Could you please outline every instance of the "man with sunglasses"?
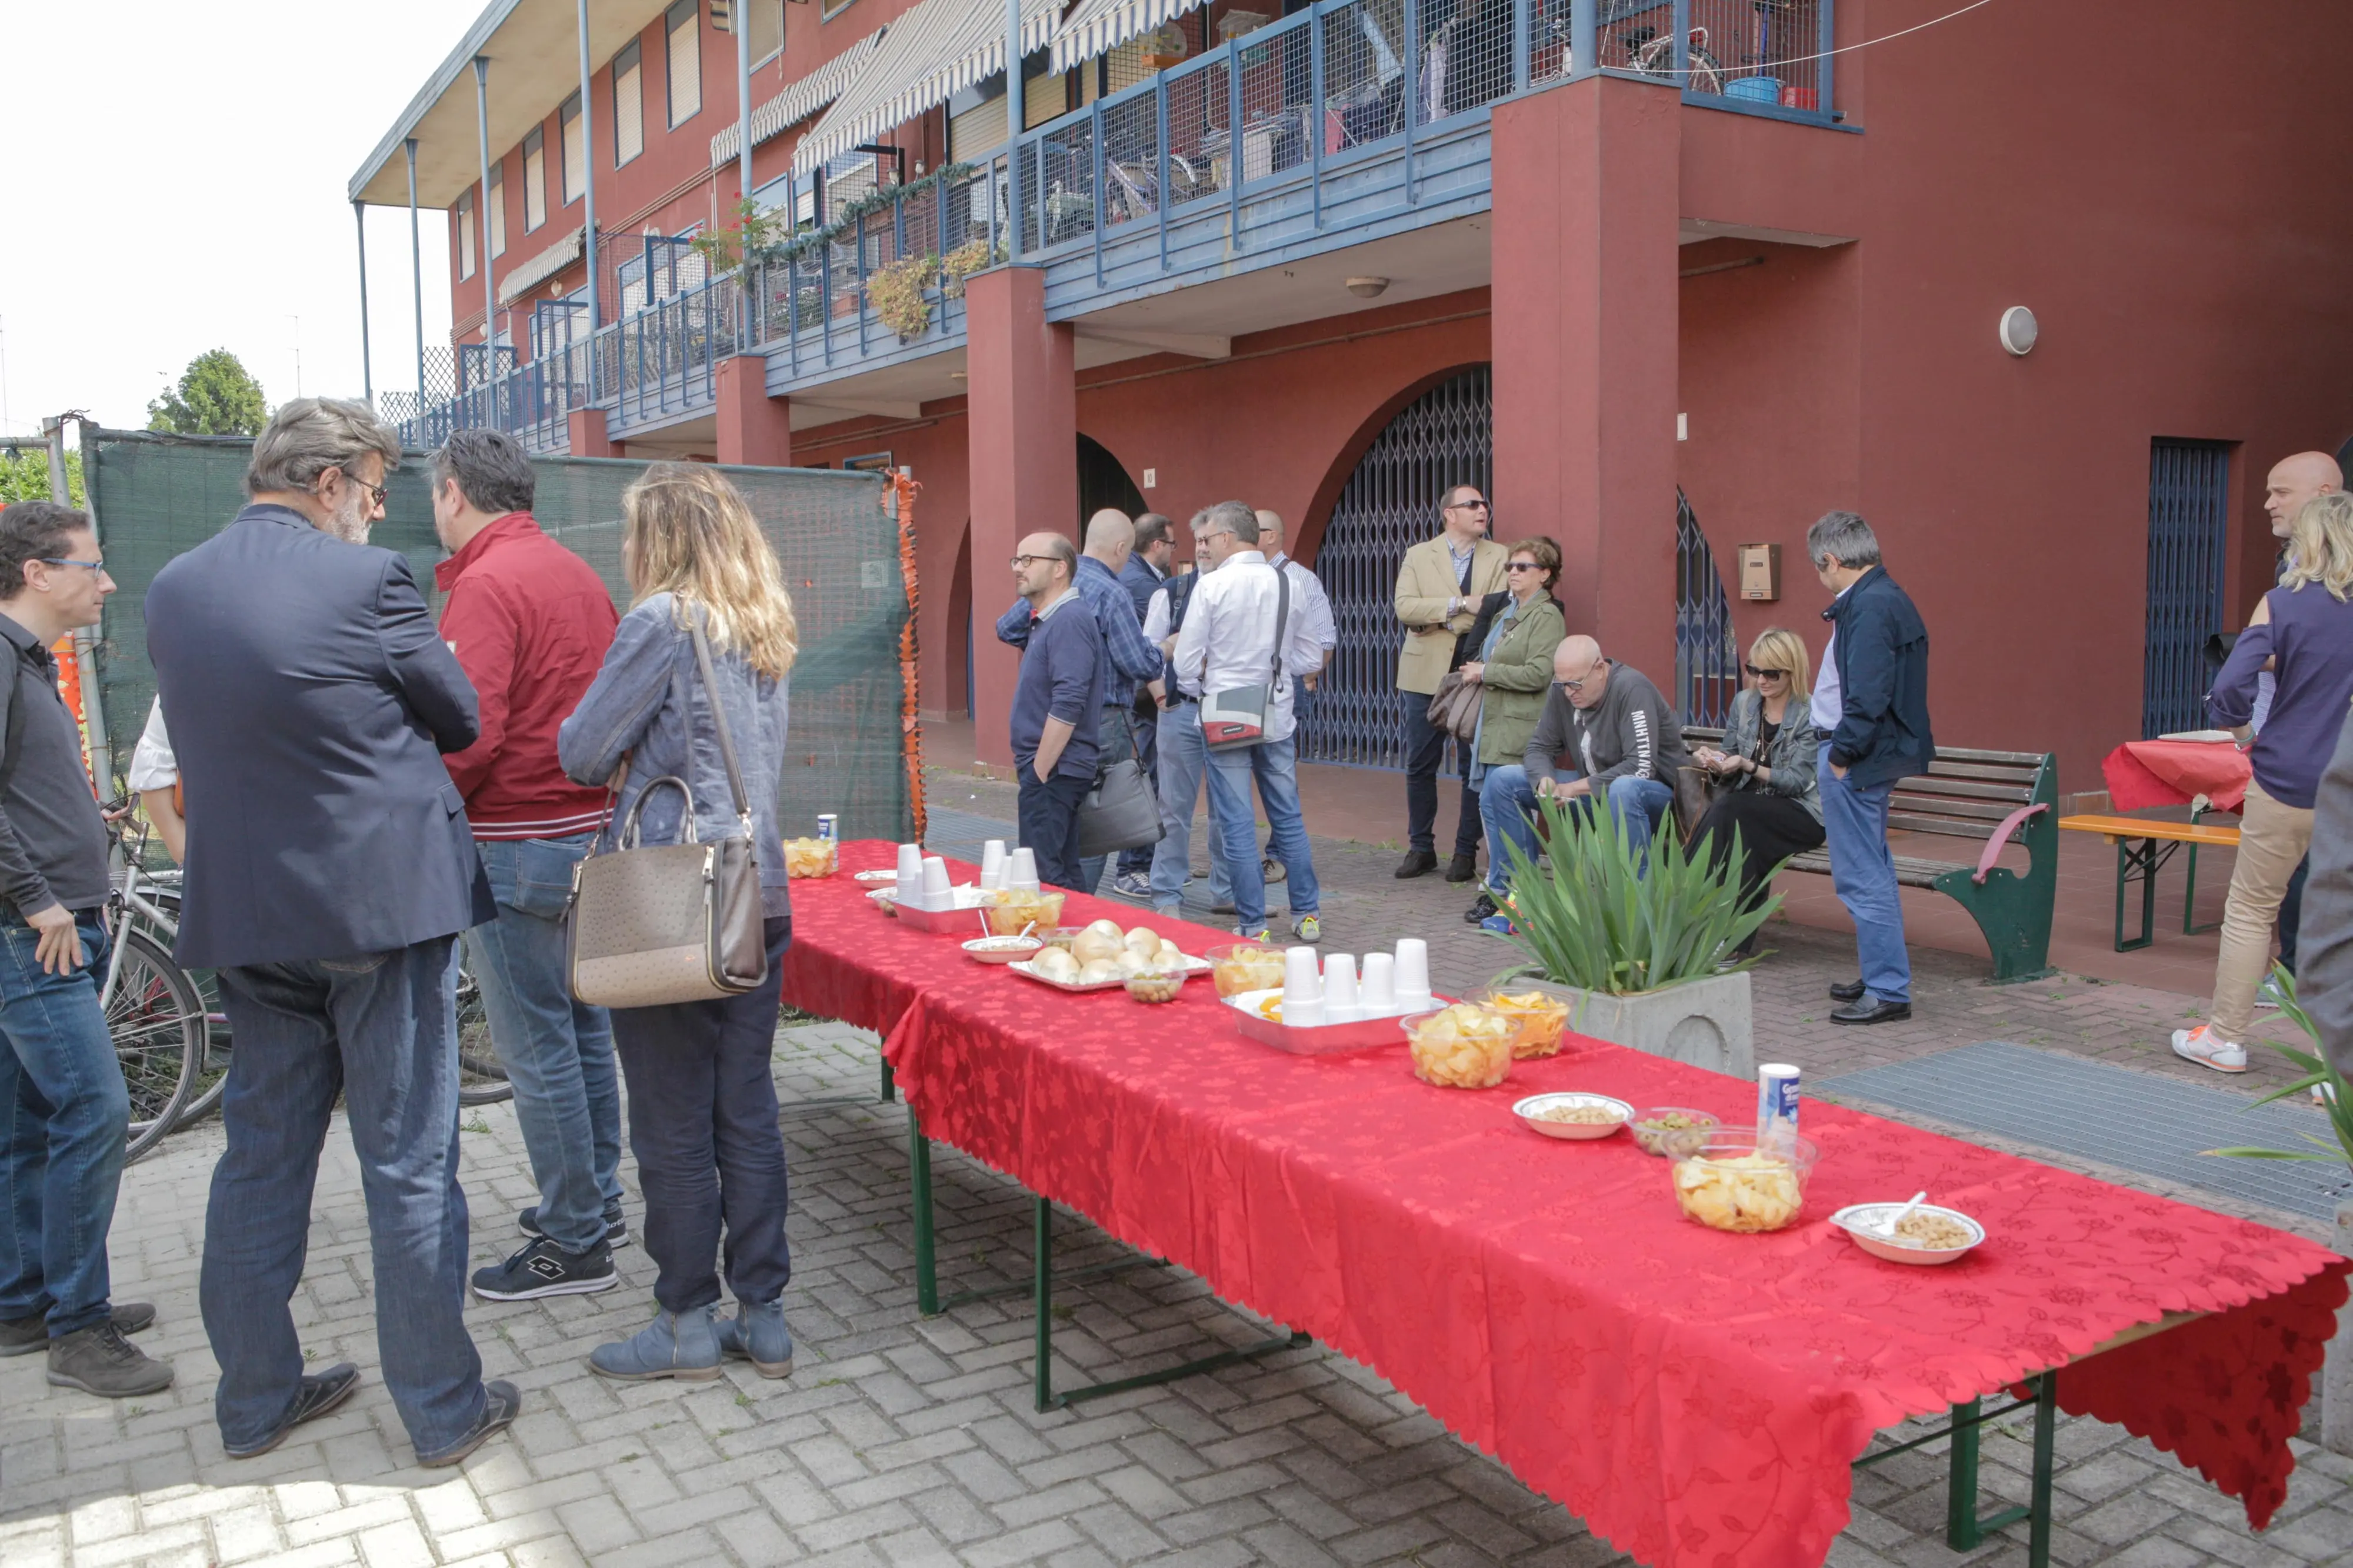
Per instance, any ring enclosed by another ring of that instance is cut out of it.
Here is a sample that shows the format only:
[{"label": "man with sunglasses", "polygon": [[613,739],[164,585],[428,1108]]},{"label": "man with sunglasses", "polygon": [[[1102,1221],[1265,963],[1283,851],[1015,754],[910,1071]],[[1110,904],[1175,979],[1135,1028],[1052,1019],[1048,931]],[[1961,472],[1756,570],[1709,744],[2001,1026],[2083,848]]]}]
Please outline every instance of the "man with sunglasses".
[{"label": "man with sunglasses", "polygon": [[[1430,701],[1446,677],[1470,656],[1466,639],[1484,597],[1503,587],[1507,550],[1489,538],[1490,507],[1476,487],[1464,485],[1448,490],[1441,507],[1443,528],[1440,536],[1410,547],[1401,561],[1395,593],[1395,613],[1406,629],[1396,673],[1405,743],[1409,823],[1407,853],[1393,875],[1399,879],[1416,878],[1436,868],[1437,778],[1451,736],[1429,718]],[[1472,758],[1467,742],[1455,747],[1464,783],[1448,881],[1461,883],[1473,879],[1481,829],[1480,792],[1468,784]]]},{"label": "man with sunglasses", "polygon": [[107,834],[84,767],[79,722],[61,700],[49,647],[69,632],[96,624],[115,585],[105,571],[88,513],[46,501],[24,501],[0,510],[0,636],[10,668],[0,683],[0,1110],[8,1131],[0,1141],[0,1357],[46,1352],[47,1383],[114,1398],[155,1393],[173,1383],[173,1367],[147,1357],[123,1337],[153,1321],[152,1306],[110,1302],[109,1240],[130,1118],[127,1089],[98,994],[109,947],[102,910],[110,889]]}]

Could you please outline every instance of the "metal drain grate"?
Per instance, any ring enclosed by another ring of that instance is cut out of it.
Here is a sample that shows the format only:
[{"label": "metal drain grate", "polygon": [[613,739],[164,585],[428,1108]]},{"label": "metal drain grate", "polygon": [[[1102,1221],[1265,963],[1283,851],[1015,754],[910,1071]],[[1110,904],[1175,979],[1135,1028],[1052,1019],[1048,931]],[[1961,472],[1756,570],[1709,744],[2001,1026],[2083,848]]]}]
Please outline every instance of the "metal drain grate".
[{"label": "metal drain grate", "polygon": [[2326,1219],[2353,1187],[2342,1165],[2207,1157],[2200,1151],[2225,1145],[2309,1150],[2296,1134],[2328,1135],[2327,1118],[2308,1102],[2253,1106],[2250,1097],[2075,1057],[1989,1041],[1827,1079],[1819,1085],[1826,1094],[1922,1115],[2168,1181],[2192,1185],[2283,1211]]}]

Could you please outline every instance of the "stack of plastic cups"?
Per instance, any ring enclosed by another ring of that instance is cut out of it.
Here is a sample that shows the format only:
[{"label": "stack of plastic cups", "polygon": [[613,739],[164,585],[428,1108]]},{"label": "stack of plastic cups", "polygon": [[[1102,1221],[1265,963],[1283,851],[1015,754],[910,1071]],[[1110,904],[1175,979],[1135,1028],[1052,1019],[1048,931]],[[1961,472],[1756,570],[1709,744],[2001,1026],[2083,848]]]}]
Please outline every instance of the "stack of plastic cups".
[{"label": "stack of plastic cups", "polygon": [[1433,1004],[1429,973],[1427,943],[1421,939],[1405,938],[1396,943],[1394,980],[1395,1004],[1401,1012],[1409,1013],[1429,1009]]},{"label": "stack of plastic cups", "polygon": [[924,909],[934,910],[947,910],[955,907],[950,878],[943,857],[928,857],[922,862],[922,890]]},{"label": "stack of plastic cups", "polygon": [[1003,888],[1008,858],[1004,840],[991,839],[985,842],[978,884],[983,890],[994,890]]},{"label": "stack of plastic cups", "polygon": [[922,877],[923,857],[920,846],[913,844],[901,844],[898,847],[895,890],[897,901],[917,909],[927,907],[923,899]]},{"label": "stack of plastic cups", "polygon": [[1359,1017],[1376,1019],[1398,1015],[1400,1011],[1397,1004],[1394,981],[1395,961],[1392,953],[1369,952],[1363,957],[1363,969],[1358,996]]},{"label": "stack of plastic cups", "polygon": [[1006,886],[1016,890],[1038,892],[1040,889],[1033,848],[1021,847],[1012,849],[1008,867],[1005,876]]},{"label": "stack of plastic cups", "polygon": [[1294,946],[1286,951],[1282,1018],[1285,1027],[1313,1027],[1322,1026],[1326,1020],[1323,983],[1318,973],[1316,950],[1309,946]]},{"label": "stack of plastic cups", "polygon": [[1366,1016],[1360,1005],[1355,958],[1353,954],[1335,953],[1324,960],[1323,989],[1325,1021],[1331,1024],[1355,1022]]}]

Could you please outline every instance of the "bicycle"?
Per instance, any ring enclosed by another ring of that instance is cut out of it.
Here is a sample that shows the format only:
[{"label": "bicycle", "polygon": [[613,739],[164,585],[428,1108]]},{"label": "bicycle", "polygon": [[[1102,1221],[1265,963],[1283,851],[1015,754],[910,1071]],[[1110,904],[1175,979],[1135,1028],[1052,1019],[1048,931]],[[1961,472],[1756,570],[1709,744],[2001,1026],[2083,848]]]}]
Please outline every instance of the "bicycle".
[{"label": "bicycle", "polygon": [[[1674,61],[1674,41],[1672,30],[1657,31],[1640,29],[1626,35],[1625,43],[1630,53],[1632,68],[1642,74],[1673,79],[1677,75]],[[1725,69],[1707,49],[1708,30],[1703,26],[1694,25],[1689,30],[1687,64],[1681,84],[1689,90],[1721,95],[1724,91]]]},{"label": "bicycle", "polygon": [[[208,1054],[209,1020],[195,981],[173,962],[168,948],[138,924],[142,920],[175,936],[177,928],[142,885],[149,880],[142,866],[147,830],[142,823],[135,843],[123,856],[123,869],[110,892],[104,919],[109,929],[110,951],[99,996],[130,1097],[131,1115],[125,1151],[126,1164],[142,1156],[178,1123]],[[114,849],[124,849],[120,826],[109,828]]]}]

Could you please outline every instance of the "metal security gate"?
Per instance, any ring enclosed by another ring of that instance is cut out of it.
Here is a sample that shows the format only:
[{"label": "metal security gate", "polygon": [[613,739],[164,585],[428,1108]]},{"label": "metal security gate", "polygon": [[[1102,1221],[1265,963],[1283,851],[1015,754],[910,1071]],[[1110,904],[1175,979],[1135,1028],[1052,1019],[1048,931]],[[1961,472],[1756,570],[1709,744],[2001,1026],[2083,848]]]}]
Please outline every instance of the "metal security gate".
[{"label": "metal security gate", "polygon": [[2221,630],[2228,531],[2229,446],[2223,443],[2158,438],[2152,441],[2148,511],[2147,616],[2142,737],[2204,728],[2203,700],[2213,674],[2204,656],[2207,641]]},{"label": "metal security gate", "polygon": [[1678,707],[1683,724],[1719,727],[1726,723],[1733,696],[1740,689],[1741,659],[1735,637],[1730,606],[1708,542],[1684,494],[1677,489],[1676,677]]},{"label": "metal security gate", "polygon": [[1300,754],[1306,760],[1392,768],[1403,766],[1402,720],[1394,683],[1396,661],[1403,636],[1393,609],[1397,574],[1406,549],[1440,532],[1440,500],[1455,485],[1474,485],[1492,499],[1492,376],[1488,365],[1460,374],[1417,399],[1394,418],[1362,458],[1343,491],[1318,547],[1314,567],[1333,604],[1338,647],[1304,732]]}]

